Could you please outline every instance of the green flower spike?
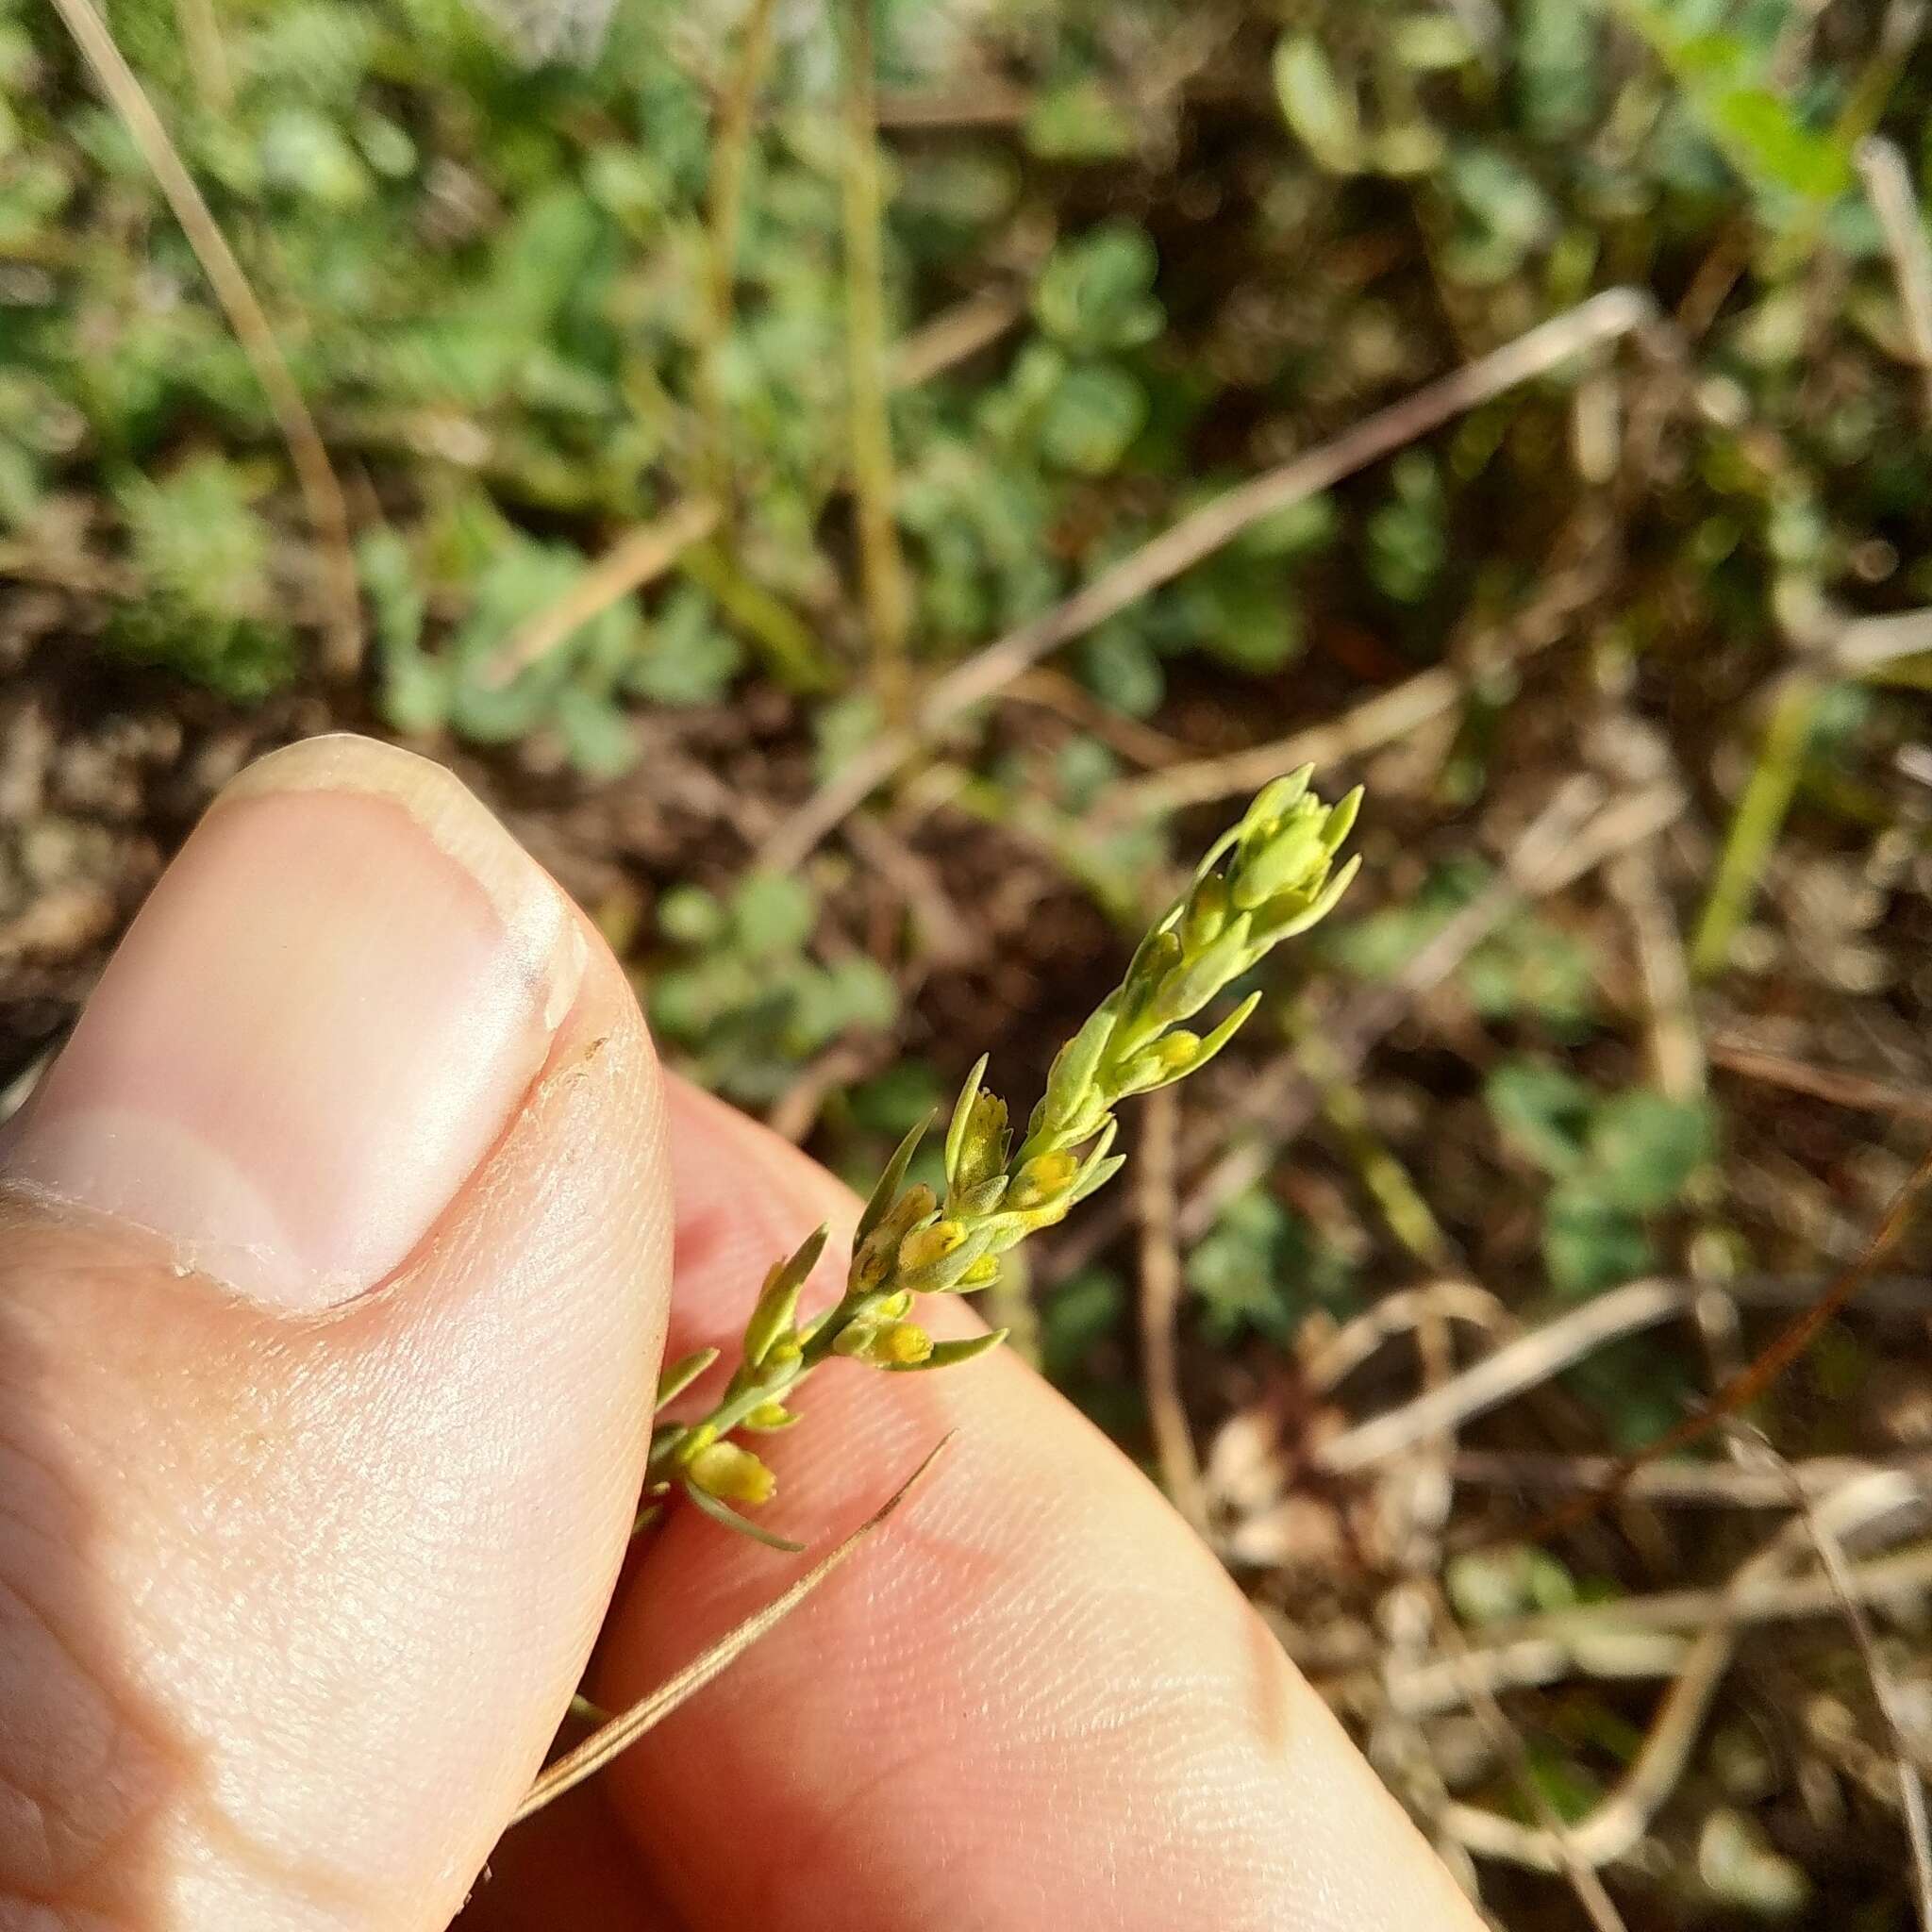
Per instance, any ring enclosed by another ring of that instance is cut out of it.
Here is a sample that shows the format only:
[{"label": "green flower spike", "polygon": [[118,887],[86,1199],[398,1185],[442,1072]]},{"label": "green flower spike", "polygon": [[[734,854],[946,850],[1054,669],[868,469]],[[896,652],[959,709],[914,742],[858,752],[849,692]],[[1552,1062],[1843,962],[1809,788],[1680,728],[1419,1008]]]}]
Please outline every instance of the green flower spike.
[{"label": "green flower spike", "polygon": [[[675,1486],[716,1521],[780,1548],[796,1548],[739,1513],[768,1502],[777,1488],[772,1471],[733,1434],[774,1432],[796,1422],[796,1386],[832,1356],[894,1373],[921,1373],[966,1362],[998,1345],[1005,1332],[939,1343],[911,1315],[920,1295],[974,1292],[998,1279],[1002,1256],[1038,1229],[1053,1225],[1120,1170],[1125,1158],[1112,1153],[1120,1100],[1171,1084],[1209,1062],[1257,1007],[1255,991],[1206,1031],[1184,1026],[1279,943],[1308,929],[1328,913],[1353,878],[1359,860],[1334,863],[1360,806],[1359,789],[1330,808],[1309,790],[1311,766],[1270,784],[1204,858],[1188,890],[1141,943],[1123,981],[1056,1057],[1042,1095],[1015,1148],[1006,1103],[983,1088],[984,1058],[959,1093],[944,1141],[944,1195],[906,1176],[930,1119],[902,1141],[860,1216],[841,1299],[824,1314],[800,1322],[800,1295],[826,1243],[823,1227],[769,1273],[747,1323],[739,1364],[711,1410],[695,1424],[660,1423],[653,1440],[642,1523],[656,1520]],[[660,1384],[659,1409],[713,1364],[714,1350],[668,1368]]]}]

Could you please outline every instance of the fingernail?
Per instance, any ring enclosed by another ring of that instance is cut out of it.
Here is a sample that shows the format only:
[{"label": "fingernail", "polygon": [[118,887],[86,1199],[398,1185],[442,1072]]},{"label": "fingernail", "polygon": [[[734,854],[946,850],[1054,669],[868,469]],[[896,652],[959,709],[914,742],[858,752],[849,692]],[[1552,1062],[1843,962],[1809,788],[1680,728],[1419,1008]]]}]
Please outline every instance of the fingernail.
[{"label": "fingernail", "polygon": [[558,891],[456,778],[424,758],[355,737],[325,737],[285,748],[246,770],[223,792],[164,875],[104,974],[67,1045],[9,1132],[0,1174],[47,1194],[162,1235],[180,1260],[276,1311],[312,1311],[338,1305],[375,1287],[421,1243],[504,1129],[544,1060],[583,971],[582,936]]}]

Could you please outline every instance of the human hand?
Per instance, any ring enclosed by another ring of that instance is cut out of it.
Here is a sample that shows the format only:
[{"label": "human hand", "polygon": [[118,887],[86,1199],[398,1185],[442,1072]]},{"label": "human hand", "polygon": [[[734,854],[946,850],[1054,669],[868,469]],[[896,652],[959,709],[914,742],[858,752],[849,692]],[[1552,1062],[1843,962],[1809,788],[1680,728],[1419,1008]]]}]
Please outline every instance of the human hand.
[{"label": "human hand", "polygon": [[[821,1219],[848,1234],[856,1205],[826,1174],[764,1130],[658,1072],[627,985],[591,929],[453,778],[403,753],[336,738],[278,754],[231,787],[155,892],[57,1064],[0,1145],[0,1931],[315,1928],[440,1932],[458,1910],[543,1754],[606,1615],[593,1688],[607,1706],[638,1696],[786,1585],[800,1566],[680,1512],[625,1563],[667,1319],[674,1352],[734,1337],[764,1269]],[[1212,1558],[1130,1465],[1022,1363],[1000,1353],[958,1373],[902,1377],[828,1371],[803,1428],[774,1442],[785,1531],[820,1545],[850,1525],[949,1428],[959,1438],[932,1484],[813,1599],[591,1787],[504,1840],[461,1927],[909,1932],[914,1928],[1470,1926],[1467,1905]],[[933,1325],[975,1324],[954,1299]]]}]

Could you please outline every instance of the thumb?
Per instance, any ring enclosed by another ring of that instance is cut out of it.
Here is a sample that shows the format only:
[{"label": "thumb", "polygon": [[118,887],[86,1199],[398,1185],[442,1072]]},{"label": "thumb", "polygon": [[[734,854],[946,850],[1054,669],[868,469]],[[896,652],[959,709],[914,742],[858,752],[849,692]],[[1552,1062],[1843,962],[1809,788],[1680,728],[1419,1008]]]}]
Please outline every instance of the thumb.
[{"label": "thumb", "polygon": [[537,1765],[583,1664],[617,1572],[638,1491],[667,1291],[670,1217],[658,1072],[629,990],[594,934],[489,814],[440,767],[363,740],[303,742],[251,768],[215,803],[113,958],[70,1043],[0,1147],[0,1927],[392,1928],[441,1932]]}]

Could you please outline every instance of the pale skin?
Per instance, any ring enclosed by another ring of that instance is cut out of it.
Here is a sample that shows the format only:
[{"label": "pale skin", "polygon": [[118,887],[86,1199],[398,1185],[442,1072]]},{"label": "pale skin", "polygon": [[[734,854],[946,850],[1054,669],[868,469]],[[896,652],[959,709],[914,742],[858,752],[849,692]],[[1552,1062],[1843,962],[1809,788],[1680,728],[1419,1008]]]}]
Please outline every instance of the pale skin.
[{"label": "pale skin", "polygon": [[[1008,1932],[1036,1927],[1468,1928],[1478,1923],[1446,1874],[1216,1563],[1134,1468],[1017,1359],[1003,1355],[929,1377],[831,1364],[802,1397],[806,1422],[764,1446],[782,1485],[769,1518],[816,1549],[866,1514],[948,1429],[958,1440],[917,1499],[801,1610],[589,1790],[496,1844],[598,1637],[591,1687],[610,1706],[644,1690],[781,1588],[800,1566],[686,1513],[627,1546],[659,1353],[731,1341],[765,1267],[823,1219],[849,1230],[856,1204],[816,1166],[755,1124],[659,1071],[623,973],[453,780],[398,754],[339,741],[329,755],[217,809],[162,887],[143,922],[34,1110],[0,1141],[0,1931],[547,1928]],[[466,1058],[431,1037],[451,1004],[475,996],[495,1030]],[[300,1184],[305,1162],[367,1210],[345,1235]],[[321,956],[340,1012],[318,1031],[295,965]],[[370,1033],[386,1054],[380,1117],[357,1118]],[[205,1086],[173,1119],[175,1053]],[[974,1322],[952,1302],[934,1325]]]}]

